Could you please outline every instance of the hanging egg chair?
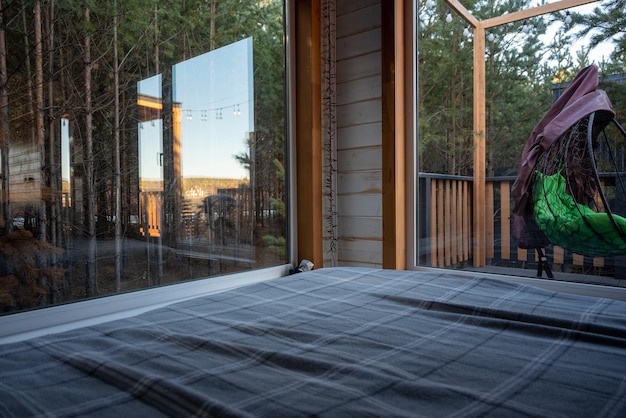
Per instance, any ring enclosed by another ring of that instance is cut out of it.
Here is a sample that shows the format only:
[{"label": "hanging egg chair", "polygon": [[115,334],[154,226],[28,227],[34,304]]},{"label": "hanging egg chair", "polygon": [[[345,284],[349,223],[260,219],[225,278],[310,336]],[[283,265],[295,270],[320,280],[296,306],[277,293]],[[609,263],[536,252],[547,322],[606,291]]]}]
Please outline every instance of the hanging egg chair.
[{"label": "hanging egg chair", "polygon": [[579,73],[534,129],[523,151],[518,174],[512,189],[514,208],[512,219],[513,236],[520,248],[535,248],[540,256],[539,276],[543,265],[551,278],[551,273],[545,262],[542,248],[548,245],[559,246],[574,253],[593,257],[626,254],[626,206],[614,204],[622,200],[626,203],[626,181],[625,174],[615,159],[615,143],[626,140],[626,133],[615,117],[615,113],[605,92],[598,89],[598,71],[596,66],[589,66]]},{"label": "hanging egg chair", "polygon": [[[626,253],[626,219],[612,210],[607,193],[606,182],[601,177],[598,169],[596,151],[601,148],[612,150],[611,143],[615,141],[615,137],[608,134],[606,120],[601,120],[606,114],[595,112],[577,122],[556,141],[539,160],[534,173],[532,195],[532,202],[534,219],[539,228],[553,245],[557,245],[575,253],[590,256],[612,256]],[[611,195],[626,195],[626,180],[619,171],[615,170],[606,177],[612,182]],[[608,120],[621,129],[615,120]]]}]

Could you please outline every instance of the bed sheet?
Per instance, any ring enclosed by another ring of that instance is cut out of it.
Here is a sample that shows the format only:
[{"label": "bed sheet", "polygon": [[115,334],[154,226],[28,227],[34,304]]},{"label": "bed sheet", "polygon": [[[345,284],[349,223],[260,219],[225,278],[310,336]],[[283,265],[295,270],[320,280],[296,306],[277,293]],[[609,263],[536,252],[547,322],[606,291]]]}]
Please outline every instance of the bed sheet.
[{"label": "bed sheet", "polygon": [[139,416],[281,416],[337,416],[556,417],[626,416],[626,302],[564,294],[480,277],[460,278],[445,272],[419,272],[353,268],[336,268],[315,270],[181,302],[133,317],[58,334],[0,346],[0,417]]}]

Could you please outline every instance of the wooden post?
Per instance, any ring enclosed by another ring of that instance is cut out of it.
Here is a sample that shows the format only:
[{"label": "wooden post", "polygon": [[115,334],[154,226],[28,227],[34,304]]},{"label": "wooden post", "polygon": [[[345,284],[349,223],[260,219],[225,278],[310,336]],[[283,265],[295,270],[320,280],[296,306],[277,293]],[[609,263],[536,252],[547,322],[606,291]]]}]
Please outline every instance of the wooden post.
[{"label": "wooden post", "polygon": [[486,201],[485,187],[486,183],[486,160],[485,93],[485,30],[480,25],[474,29],[474,55],[473,59],[474,69],[473,77],[474,117],[474,158],[473,189],[474,193],[473,200],[473,229],[474,233],[473,252],[473,267],[483,267],[486,262],[486,213],[485,209]]},{"label": "wooden post", "polygon": [[297,191],[296,203],[297,207],[298,262],[303,259],[311,260],[317,268],[323,267],[323,248],[322,233],[323,229],[322,204],[322,177],[321,100],[321,15],[320,2],[313,0],[294,1],[297,32],[296,39],[296,136],[295,145],[296,149]]},{"label": "wooden post", "polygon": [[382,154],[383,220],[383,268],[396,269],[406,269],[406,240],[405,173],[405,32],[404,20],[405,0],[381,1],[382,33]]}]

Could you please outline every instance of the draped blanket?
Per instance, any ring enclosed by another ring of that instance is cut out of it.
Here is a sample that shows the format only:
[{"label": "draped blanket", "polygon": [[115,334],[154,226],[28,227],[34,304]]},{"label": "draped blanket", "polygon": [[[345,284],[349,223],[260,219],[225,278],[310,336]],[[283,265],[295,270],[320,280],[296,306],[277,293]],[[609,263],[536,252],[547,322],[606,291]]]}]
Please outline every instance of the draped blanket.
[{"label": "draped blanket", "polygon": [[[520,248],[531,248],[544,247],[550,243],[538,227],[533,218],[533,212],[531,200],[533,172],[540,157],[547,150],[571,127],[577,122],[591,113],[598,112],[600,117],[596,117],[596,123],[605,125],[609,123],[615,113],[608,97],[604,91],[597,89],[599,83],[597,66],[592,65],[582,69],[533,129],[521,154],[517,176],[512,186],[511,192],[514,204],[512,216],[512,234]],[[587,178],[580,181],[587,182]]]}]

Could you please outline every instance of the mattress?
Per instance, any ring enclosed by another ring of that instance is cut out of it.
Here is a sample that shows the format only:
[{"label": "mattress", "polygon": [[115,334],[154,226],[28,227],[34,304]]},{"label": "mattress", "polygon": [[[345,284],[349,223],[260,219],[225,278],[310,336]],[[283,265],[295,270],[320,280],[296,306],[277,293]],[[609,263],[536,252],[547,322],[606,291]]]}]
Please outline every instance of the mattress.
[{"label": "mattress", "polygon": [[308,416],[462,417],[483,416],[501,417],[626,416],[626,302],[566,294],[480,277],[457,277],[449,272],[424,272],[353,268],[330,268],[310,271],[176,303],[137,316],[0,346],[0,417],[52,417],[267,416],[275,417]]}]

